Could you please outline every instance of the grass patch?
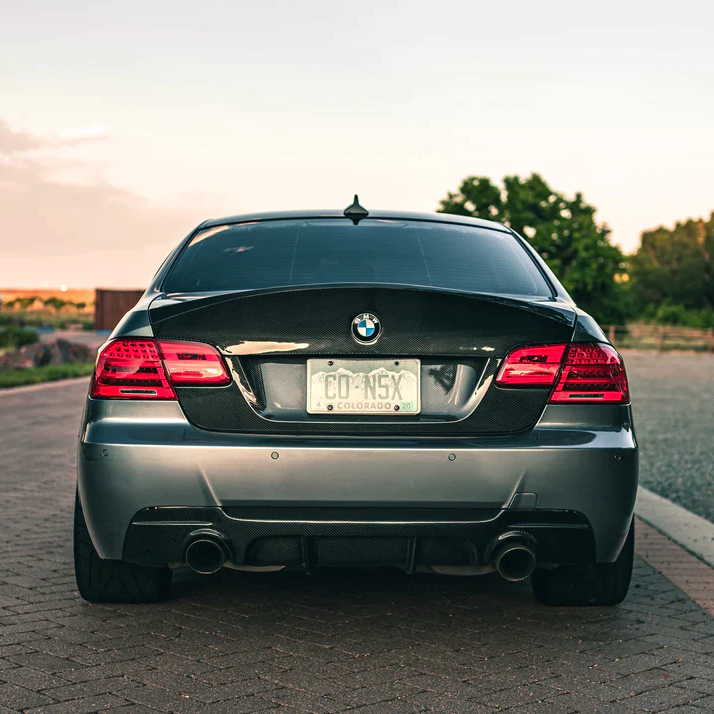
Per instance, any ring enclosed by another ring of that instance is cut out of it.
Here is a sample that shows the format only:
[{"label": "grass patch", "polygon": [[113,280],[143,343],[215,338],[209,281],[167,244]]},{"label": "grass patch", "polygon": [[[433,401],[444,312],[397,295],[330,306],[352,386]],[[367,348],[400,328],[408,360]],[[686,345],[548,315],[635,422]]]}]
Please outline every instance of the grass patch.
[{"label": "grass patch", "polygon": [[0,389],[80,377],[92,375],[94,363],[71,363],[64,365],[54,365],[43,367],[0,371]]}]

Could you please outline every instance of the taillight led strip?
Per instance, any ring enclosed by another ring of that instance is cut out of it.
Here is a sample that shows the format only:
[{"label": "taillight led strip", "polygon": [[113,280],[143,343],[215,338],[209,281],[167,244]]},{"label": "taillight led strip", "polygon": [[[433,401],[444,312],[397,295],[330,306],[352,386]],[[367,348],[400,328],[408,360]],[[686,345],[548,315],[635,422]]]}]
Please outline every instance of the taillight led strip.
[{"label": "taillight led strip", "polygon": [[210,345],[198,342],[145,339],[117,339],[109,342],[100,349],[90,391],[90,397],[104,399],[143,399],[176,400],[175,386],[222,386],[230,383],[231,377],[219,352]]},{"label": "taillight led strip", "polygon": [[503,361],[496,378],[496,384],[500,387],[512,388],[531,387],[553,387],[549,402],[554,403],[599,403],[622,404],[629,402],[629,389],[624,365],[620,355],[611,345],[603,343],[574,343],[570,344],[541,345],[520,347],[511,351]]}]

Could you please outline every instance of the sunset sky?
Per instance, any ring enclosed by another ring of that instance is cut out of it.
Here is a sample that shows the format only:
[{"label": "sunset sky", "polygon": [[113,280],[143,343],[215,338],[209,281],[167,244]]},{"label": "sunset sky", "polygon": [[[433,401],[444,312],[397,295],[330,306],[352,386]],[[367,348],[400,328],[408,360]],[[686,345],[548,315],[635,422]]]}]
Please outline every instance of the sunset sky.
[{"label": "sunset sky", "polygon": [[203,218],[266,209],[344,207],[357,191],[365,207],[430,210],[466,176],[539,172],[557,189],[569,195],[581,190],[625,250],[635,250],[641,230],[714,211],[714,3],[705,1],[505,2],[284,1],[120,2],[88,3],[75,0],[4,0],[0,28],[0,286],[143,287],[174,244]]}]

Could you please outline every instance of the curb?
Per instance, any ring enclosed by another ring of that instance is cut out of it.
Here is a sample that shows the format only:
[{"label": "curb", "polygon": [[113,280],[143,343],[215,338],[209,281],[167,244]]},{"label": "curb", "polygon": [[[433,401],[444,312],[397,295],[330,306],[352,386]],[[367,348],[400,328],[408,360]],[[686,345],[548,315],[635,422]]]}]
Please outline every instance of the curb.
[{"label": "curb", "polygon": [[709,521],[666,499],[643,487],[639,487],[635,509],[636,515],[714,569],[714,523]]}]

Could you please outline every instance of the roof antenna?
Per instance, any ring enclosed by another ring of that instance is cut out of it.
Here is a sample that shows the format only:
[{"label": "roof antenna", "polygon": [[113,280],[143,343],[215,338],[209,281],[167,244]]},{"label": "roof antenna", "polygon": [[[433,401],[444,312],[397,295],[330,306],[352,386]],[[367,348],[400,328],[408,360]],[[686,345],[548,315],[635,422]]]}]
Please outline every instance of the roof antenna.
[{"label": "roof antenna", "polygon": [[353,203],[344,210],[344,215],[353,221],[354,225],[358,224],[360,220],[367,217],[369,213],[366,209],[359,204],[358,195],[355,194]]}]

